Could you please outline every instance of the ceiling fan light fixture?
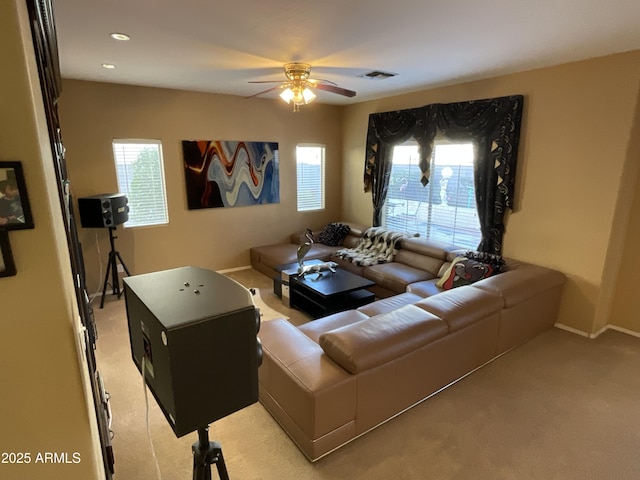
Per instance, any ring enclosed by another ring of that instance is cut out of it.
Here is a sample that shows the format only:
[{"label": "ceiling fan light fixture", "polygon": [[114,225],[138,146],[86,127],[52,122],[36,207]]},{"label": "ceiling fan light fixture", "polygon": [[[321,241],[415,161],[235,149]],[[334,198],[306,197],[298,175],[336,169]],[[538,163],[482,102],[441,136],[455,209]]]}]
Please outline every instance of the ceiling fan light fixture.
[{"label": "ceiling fan light fixture", "polygon": [[285,90],[280,93],[280,96],[285,102],[290,103],[291,101],[294,97],[294,92],[290,89],[292,88],[287,87]]},{"label": "ceiling fan light fixture", "polygon": [[306,87],[305,88],[302,92],[303,100],[304,98],[304,103],[307,104],[314,100],[316,96],[313,91],[310,88]]},{"label": "ceiling fan light fixture", "polygon": [[285,64],[284,66],[286,81],[269,80],[251,81],[248,83],[277,83],[281,84],[245,98],[252,98],[276,90],[281,90],[279,96],[288,104],[293,104],[293,112],[299,111],[299,106],[311,103],[316,98],[315,89],[321,90],[349,97],[354,97],[356,92],[338,86],[335,82],[328,80],[310,78],[310,73],[311,67],[309,64],[296,62]]},{"label": "ceiling fan light fixture", "polygon": [[300,105],[305,103],[301,88],[299,87],[294,87],[293,91],[294,95],[293,94],[292,102],[297,105]]},{"label": "ceiling fan light fixture", "polygon": [[298,111],[300,105],[304,105],[313,101],[316,97],[315,93],[305,84],[292,84],[280,93],[280,97],[287,103],[293,103],[294,107],[294,111]]}]

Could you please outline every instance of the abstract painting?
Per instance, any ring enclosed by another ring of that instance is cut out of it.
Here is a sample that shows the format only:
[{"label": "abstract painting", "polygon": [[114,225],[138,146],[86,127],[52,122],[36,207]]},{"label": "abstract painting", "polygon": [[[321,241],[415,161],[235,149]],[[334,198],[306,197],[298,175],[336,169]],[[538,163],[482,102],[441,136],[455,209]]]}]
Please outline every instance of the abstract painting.
[{"label": "abstract painting", "polygon": [[246,206],[262,204],[279,203],[279,162],[277,142],[223,141],[196,140],[189,141],[182,141],[188,209]]}]

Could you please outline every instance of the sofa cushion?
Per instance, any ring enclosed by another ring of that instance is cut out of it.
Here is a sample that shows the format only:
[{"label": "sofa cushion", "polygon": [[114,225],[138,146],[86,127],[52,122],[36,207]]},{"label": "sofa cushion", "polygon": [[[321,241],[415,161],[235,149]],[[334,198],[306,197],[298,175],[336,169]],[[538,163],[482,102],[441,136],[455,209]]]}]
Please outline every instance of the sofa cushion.
[{"label": "sofa cushion", "polygon": [[443,319],[447,324],[450,332],[461,329],[493,314],[498,314],[504,306],[503,299],[498,295],[468,286],[464,286],[423,299],[414,305],[423,309]]},{"label": "sofa cushion", "polygon": [[437,278],[432,279],[413,283],[407,286],[406,291],[413,294],[417,295],[423,298],[429,297],[440,293],[445,290],[437,286],[437,282],[441,279]]},{"label": "sofa cushion", "polygon": [[446,258],[448,253],[453,251],[460,250],[460,247],[458,247],[434,240],[420,237],[411,237],[403,240],[401,247],[403,250],[414,252],[424,256],[435,258],[442,260]]},{"label": "sofa cushion", "polygon": [[323,244],[331,246],[342,246],[344,241],[350,230],[350,226],[340,223],[328,223],[324,228],[318,235],[316,241]]},{"label": "sofa cushion", "polygon": [[448,330],[447,324],[441,319],[423,309],[417,307],[413,305],[407,305],[390,312],[374,316],[367,320],[359,322],[324,333],[320,337],[320,346],[331,359],[353,375],[383,364],[408,353],[446,335]]},{"label": "sofa cushion", "polygon": [[335,262],[338,266],[338,268],[342,269],[359,276],[364,278],[364,271],[365,267],[357,265],[347,260],[342,259],[335,255],[335,253],[331,255],[330,261]]},{"label": "sofa cushion", "polygon": [[320,335],[331,330],[364,320],[368,320],[369,316],[356,310],[349,310],[347,311],[340,312],[312,321],[308,322],[298,327],[300,331],[301,331],[318,344]]},{"label": "sofa cushion", "polygon": [[428,272],[437,277],[443,264],[446,260],[450,252],[457,248],[437,241],[429,239],[417,238],[408,238],[403,240],[400,248],[393,261],[408,265]]},{"label": "sofa cushion", "polygon": [[357,310],[362,313],[369,316],[374,316],[382,313],[386,313],[408,304],[412,304],[422,300],[423,297],[410,293],[401,293],[390,297],[375,301],[371,303],[358,308]]},{"label": "sofa cushion", "polygon": [[405,292],[408,285],[419,281],[431,279],[436,276],[432,273],[403,263],[395,262],[391,262],[383,264],[371,266],[366,268],[363,273],[364,277],[371,280],[387,289],[396,293],[401,293]]}]

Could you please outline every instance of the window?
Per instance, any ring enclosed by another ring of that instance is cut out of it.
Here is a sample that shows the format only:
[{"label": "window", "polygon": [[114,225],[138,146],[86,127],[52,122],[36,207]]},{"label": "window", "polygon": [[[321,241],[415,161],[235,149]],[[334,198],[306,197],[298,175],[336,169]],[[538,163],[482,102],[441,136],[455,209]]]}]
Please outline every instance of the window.
[{"label": "window", "polygon": [[424,188],[420,182],[421,173],[418,164],[418,144],[412,141],[394,148],[390,181],[383,216],[383,226],[390,229],[410,233],[418,233],[424,237],[475,250],[480,243],[481,235],[475,199],[474,176],[474,144],[468,143],[436,142],[432,158],[429,184]]},{"label": "window", "polygon": [[161,142],[154,140],[113,140],[113,147],[119,192],[127,194],[129,209],[129,220],[125,223],[125,227],[148,226],[168,223],[168,216],[163,166]]},{"label": "window", "polygon": [[325,180],[324,167],[325,147],[321,145],[298,145],[296,149],[297,185],[297,211],[307,211],[324,209],[325,203]]}]

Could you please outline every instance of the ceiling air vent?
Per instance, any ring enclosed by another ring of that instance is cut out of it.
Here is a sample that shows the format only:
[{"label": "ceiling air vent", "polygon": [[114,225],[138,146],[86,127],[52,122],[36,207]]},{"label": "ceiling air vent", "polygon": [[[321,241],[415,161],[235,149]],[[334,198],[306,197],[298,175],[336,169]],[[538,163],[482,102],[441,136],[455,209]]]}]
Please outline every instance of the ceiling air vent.
[{"label": "ceiling air vent", "polygon": [[395,76],[398,74],[393,73],[376,70],[375,70],[360,75],[360,77],[366,78],[374,80],[382,80],[390,78]]}]

